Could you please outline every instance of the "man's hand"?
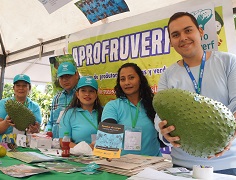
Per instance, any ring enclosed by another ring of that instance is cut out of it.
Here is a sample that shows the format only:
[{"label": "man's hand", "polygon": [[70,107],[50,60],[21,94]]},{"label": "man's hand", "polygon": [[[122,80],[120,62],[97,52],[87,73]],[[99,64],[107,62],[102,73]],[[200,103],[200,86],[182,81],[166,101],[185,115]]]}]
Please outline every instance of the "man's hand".
[{"label": "man's hand", "polygon": [[179,145],[176,141],[178,141],[181,139],[177,136],[173,137],[171,137],[169,133],[175,130],[175,127],[174,126],[170,126],[166,127],[167,123],[167,122],[168,121],[164,120],[162,121],[157,125],[159,125],[160,131],[164,138],[174,146],[172,147],[180,147],[180,143]]},{"label": "man's hand", "polygon": [[215,154],[215,156],[209,156],[208,159],[211,159],[215,157],[220,157],[221,156],[226,152],[230,150],[233,140],[236,138],[236,131],[233,137],[232,137],[229,143],[224,149],[224,150],[220,152]]}]

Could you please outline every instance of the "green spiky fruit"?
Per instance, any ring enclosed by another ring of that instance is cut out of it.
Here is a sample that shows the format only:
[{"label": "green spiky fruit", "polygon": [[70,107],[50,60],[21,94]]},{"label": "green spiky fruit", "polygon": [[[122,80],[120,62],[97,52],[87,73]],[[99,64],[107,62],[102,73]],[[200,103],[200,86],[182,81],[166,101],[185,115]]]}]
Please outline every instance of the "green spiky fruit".
[{"label": "green spiky fruit", "polygon": [[30,125],[35,123],[36,119],[33,113],[26,107],[21,103],[17,101],[10,99],[8,100],[7,100],[5,104],[5,108],[8,114],[8,115],[12,120],[15,125],[15,128],[21,131],[23,131]]},{"label": "green spiky fruit", "polygon": [[214,155],[217,153],[222,151],[228,144],[233,135],[234,135],[236,126],[235,119],[232,113],[226,106],[219,102],[213,100],[207,97],[191,92],[178,89],[169,89],[158,92],[154,97],[153,102],[154,108],[161,120],[167,120],[167,126],[174,125],[176,129],[169,134],[172,136],[179,136],[181,140],[176,143],[181,144],[181,148],[186,152],[194,156],[201,157],[206,157]]}]

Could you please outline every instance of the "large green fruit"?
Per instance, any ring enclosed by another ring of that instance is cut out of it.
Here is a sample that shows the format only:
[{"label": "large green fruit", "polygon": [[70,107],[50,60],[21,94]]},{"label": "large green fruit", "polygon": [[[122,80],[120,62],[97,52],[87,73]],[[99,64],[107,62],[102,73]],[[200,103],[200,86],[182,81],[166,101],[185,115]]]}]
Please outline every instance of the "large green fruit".
[{"label": "large green fruit", "polygon": [[200,157],[207,157],[215,154],[222,151],[226,146],[234,134],[236,126],[235,119],[232,113],[226,106],[219,102],[213,100],[207,97],[191,92],[178,89],[167,89],[159,92],[154,96],[153,103],[154,108],[161,120],[167,120],[168,123],[167,126],[174,125],[176,129],[169,134],[172,136],[179,136],[181,140],[176,143],[181,144],[181,148],[186,152],[192,155]]},{"label": "large green fruit", "polygon": [[5,107],[9,117],[10,117],[15,125],[15,128],[21,131],[23,131],[30,125],[35,123],[36,119],[33,113],[26,107],[21,103],[17,101],[10,99],[11,100],[7,100],[6,104],[5,102]]}]

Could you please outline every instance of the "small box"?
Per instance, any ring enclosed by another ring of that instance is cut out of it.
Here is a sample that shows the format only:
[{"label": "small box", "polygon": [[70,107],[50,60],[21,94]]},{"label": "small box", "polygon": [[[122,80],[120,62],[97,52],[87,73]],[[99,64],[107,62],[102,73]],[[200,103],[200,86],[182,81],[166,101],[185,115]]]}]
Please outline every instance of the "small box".
[{"label": "small box", "polygon": [[51,149],[52,145],[52,138],[50,137],[45,137],[31,136],[30,144],[30,148],[34,148],[35,149],[40,148]]}]

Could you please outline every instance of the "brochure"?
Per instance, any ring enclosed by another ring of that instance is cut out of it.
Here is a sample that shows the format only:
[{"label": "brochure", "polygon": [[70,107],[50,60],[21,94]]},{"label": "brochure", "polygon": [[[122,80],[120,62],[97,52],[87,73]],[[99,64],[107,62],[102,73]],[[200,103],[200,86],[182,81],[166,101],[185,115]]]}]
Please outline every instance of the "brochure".
[{"label": "brochure", "polygon": [[124,125],[108,123],[104,122],[100,122],[99,125],[96,138],[96,142],[94,148],[93,155],[101,157],[110,158],[120,158],[121,151],[123,139],[124,131]]},{"label": "brochure", "polygon": [[57,157],[53,157],[45,156],[45,155],[34,152],[7,152],[7,156],[20,160],[27,163],[31,163],[40,162],[51,161],[62,160],[62,158]]},{"label": "brochure", "polygon": [[28,165],[22,164],[17,164],[19,165],[15,165],[6,167],[0,167],[0,169],[4,174],[14,177],[23,177],[30,176],[41,173],[49,172],[50,170],[42,168],[33,167]]},{"label": "brochure", "polygon": [[52,170],[59,172],[66,173],[71,173],[75,172],[82,171],[86,168],[85,167],[81,167],[77,165],[74,165],[63,162],[40,162],[42,163],[38,163],[34,164],[34,165],[46,168]]}]

